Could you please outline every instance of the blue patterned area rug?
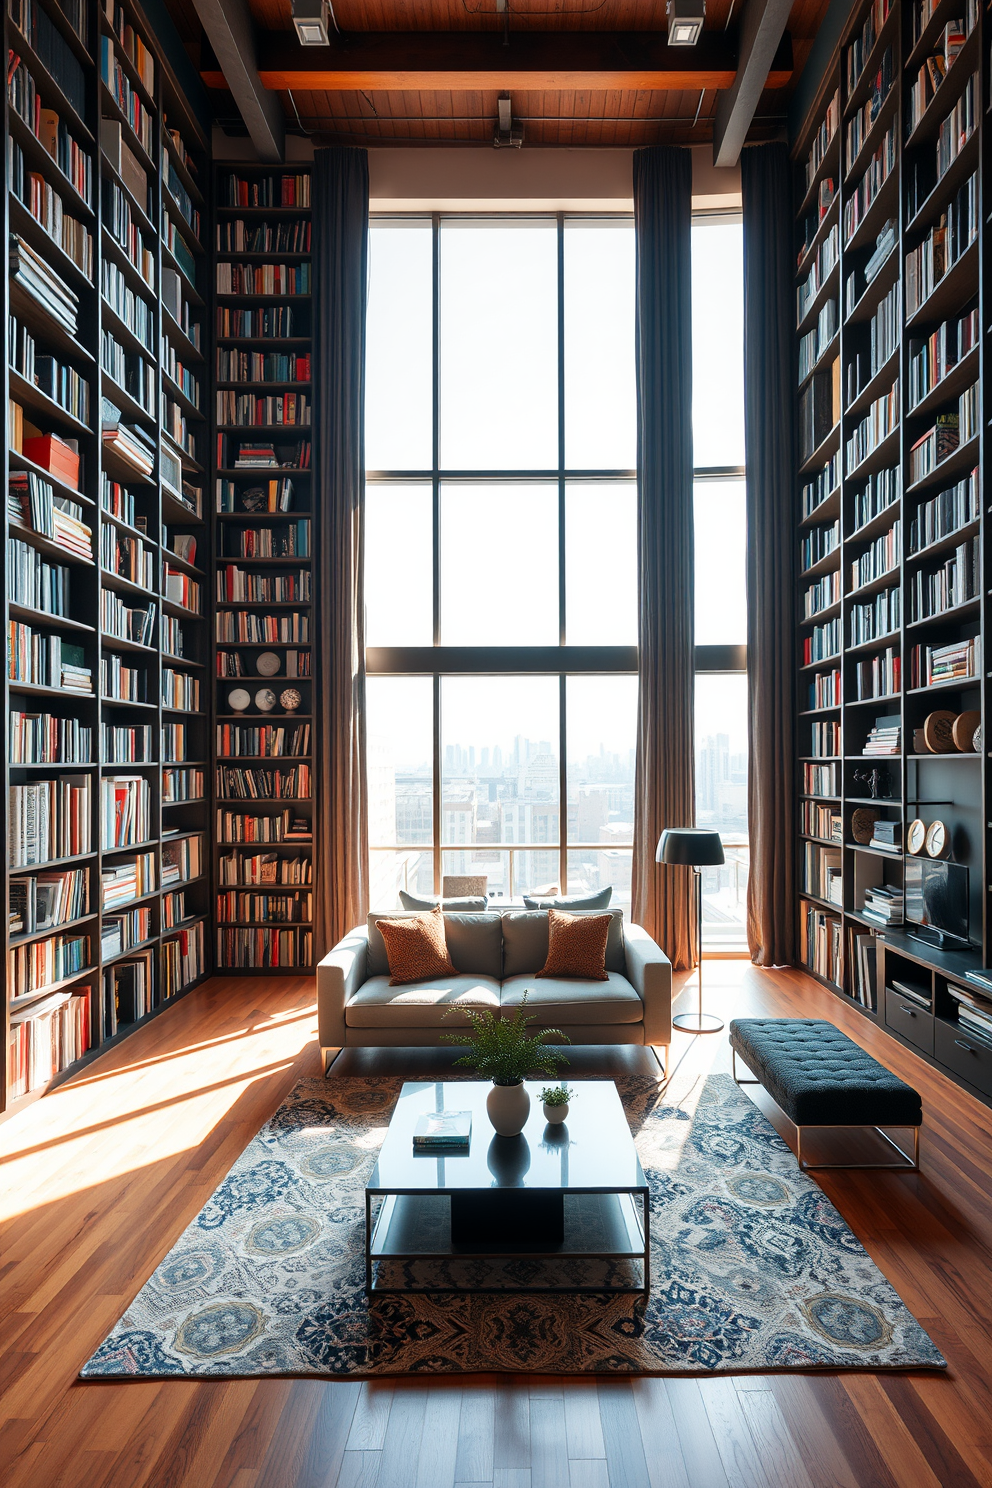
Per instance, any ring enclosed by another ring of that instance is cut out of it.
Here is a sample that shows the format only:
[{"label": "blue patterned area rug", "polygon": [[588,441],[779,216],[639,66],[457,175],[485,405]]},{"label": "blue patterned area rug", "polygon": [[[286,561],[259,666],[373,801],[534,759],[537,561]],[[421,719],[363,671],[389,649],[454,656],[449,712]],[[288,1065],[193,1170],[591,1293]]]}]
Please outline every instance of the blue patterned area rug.
[{"label": "blue patterned area rug", "polygon": [[[488,1288],[463,1294],[410,1292],[367,1299],[364,1290],[364,1189],[402,1082],[395,1078],[302,1080],[244,1153],[80,1374],[85,1378],[297,1376],[350,1377],[502,1371],[574,1374],[659,1374],[785,1370],[944,1368],[946,1362],[816,1184],[799,1171],[793,1154],[751,1100],[724,1074],[695,1082],[675,1105],[646,1077],[617,1080],[651,1192],[652,1284],[649,1300],[635,1294],[557,1294],[540,1288],[577,1278],[562,1268],[594,1263],[549,1263],[544,1271],[524,1259],[430,1261],[439,1284],[464,1283]],[[534,1289],[522,1295],[499,1290],[523,1282]],[[407,1267],[397,1284],[424,1283]]]}]

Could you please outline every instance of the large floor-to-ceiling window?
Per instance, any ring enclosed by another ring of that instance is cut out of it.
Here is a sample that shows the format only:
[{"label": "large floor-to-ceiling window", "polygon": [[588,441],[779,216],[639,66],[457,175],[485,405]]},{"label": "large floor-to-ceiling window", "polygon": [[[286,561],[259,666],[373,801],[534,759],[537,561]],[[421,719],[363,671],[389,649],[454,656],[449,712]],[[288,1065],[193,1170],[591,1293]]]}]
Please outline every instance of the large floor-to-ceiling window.
[{"label": "large floor-to-ceiling window", "polygon": [[[629,906],[636,704],[636,430],[634,352],[634,233],[630,217],[446,216],[372,220],[366,430],[366,583],[371,881],[374,907],[393,907],[400,889],[432,895],[446,875],[485,876],[489,893],[507,898],[559,888],[572,894],[612,885],[615,903]],[[716,433],[743,417],[698,398],[694,414],[711,468],[698,473],[697,512],[718,524],[719,561],[736,570],[730,587],[720,582],[719,604],[742,592],[743,550],[736,499],[744,456]],[[700,750],[713,787],[699,799],[701,814],[739,835],[744,822],[729,818],[742,747],[720,696],[712,746]],[[744,665],[735,621],[721,625],[703,600],[704,622],[719,640],[697,652],[701,665]],[[731,912],[734,891],[714,883],[707,900],[719,923]],[[736,392],[719,357],[714,357],[719,401]],[[715,323],[702,306],[697,334],[709,335]],[[698,709],[703,722],[705,679],[701,674]],[[726,326],[719,333],[726,362]]]}]

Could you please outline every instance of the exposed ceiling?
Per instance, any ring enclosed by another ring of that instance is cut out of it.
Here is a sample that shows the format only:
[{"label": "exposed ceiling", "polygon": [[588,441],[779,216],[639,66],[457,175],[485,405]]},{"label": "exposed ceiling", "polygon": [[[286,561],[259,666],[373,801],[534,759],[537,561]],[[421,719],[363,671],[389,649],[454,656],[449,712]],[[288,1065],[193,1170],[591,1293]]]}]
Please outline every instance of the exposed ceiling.
[{"label": "exposed ceiling", "polygon": [[[333,0],[332,49],[299,48],[292,27],[291,0],[247,0],[255,30],[257,64],[263,87],[279,95],[289,131],[313,135],[319,143],[390,144],[491,144],[500,95],[510,93],[515,123],[522,123],[525,145],[588,147],[632,146],[655,143],[703,143],[712,139],[719,92],[732,84],[738,55],[738,27],[748,0],[708,0],[704,35],[697,48],[667,49],[665,0],[509,0],[508,12],[497,11],[497,0]],[[789,97],[826,11],[828,0],[795,0],[788,12],[787,31],[757,102],[749,138],[768,138],[781,129]],[[218,120],[238,127],[238,112],[198,16],[203,0],[165,0],[183,41],[210,90]]]}]

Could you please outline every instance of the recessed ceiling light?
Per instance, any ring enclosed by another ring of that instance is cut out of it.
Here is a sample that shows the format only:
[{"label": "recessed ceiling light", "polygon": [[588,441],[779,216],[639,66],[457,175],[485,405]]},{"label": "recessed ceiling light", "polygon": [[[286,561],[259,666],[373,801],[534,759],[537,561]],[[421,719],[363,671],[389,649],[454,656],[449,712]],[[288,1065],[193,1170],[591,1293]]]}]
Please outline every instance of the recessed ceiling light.
[{"label": "recessed ceiling light", "polygon": [[696,46],[702,31],[705,14],[705,0],[667,0],[668,35],[667,40],[669,46]]},{"label": "recessed ceiling light", "polygon": [[292,0],[292,17],[300,46],[327,46],[329,42],[327,19],[326,0]]}]

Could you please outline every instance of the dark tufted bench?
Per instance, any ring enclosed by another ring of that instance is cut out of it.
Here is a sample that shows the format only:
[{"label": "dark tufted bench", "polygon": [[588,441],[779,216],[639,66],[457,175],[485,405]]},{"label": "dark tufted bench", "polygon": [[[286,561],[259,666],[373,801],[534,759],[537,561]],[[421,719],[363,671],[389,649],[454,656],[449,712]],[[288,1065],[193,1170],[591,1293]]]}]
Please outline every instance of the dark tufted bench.
[{"label": "dark tufted bench", "polygon": [[[801,1167],[919,1167],[919,1128],[922,1121],[921,1095],[875,1060],[835,1026],[823,1019],[736,1019],[730,1022],[729,1037],[734,1059],[734,1077],[738,1084],[760,1083],[799,1130],[797,1157]],[[880,1133],[906,1160],[906,1164],[807,1164],[802,1157],[802,1127],[844,1126],[913,1127],[915,1135],[913,1159],[888,1137]],[[753,1081],[739,1081],[735,1063],[738,1054],[757,1078]]]}]

